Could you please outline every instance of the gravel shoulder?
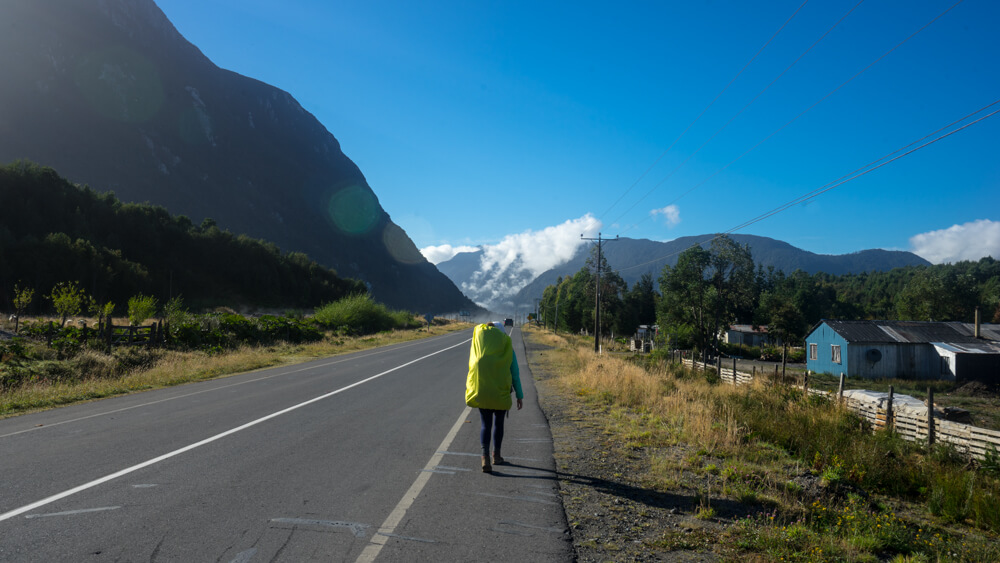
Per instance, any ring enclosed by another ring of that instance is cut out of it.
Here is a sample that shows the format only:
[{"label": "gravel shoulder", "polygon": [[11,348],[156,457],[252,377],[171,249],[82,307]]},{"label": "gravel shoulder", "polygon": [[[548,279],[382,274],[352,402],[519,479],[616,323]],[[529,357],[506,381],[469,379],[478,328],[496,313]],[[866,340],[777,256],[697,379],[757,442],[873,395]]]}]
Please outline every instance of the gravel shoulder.
[{"label": "gravel shoulder", "polygon": [[[721,517],[709,519],[695,518],[700,504],[698,492],[700,475],[681,475],[684,485],[667,487],[644,481],[653,453],[647,448],[634,449],[613,439],[605,431],[608,413],[575,397],[556,383],[551,369],[546,368],[545,347],[525,338],[525,345],[541,406],[548,419],[554,442],[554,452],[563,504],[570,527],[577,562],[621,561],[626,562],[665,561],[719,561],[725,558],[717,539],[729,521],[747,508],[721,499],[711,500],[711,507]],[[680,444],[666,448],[658,448],[654,455],[682,460],[692,453],[689,446]]]}]

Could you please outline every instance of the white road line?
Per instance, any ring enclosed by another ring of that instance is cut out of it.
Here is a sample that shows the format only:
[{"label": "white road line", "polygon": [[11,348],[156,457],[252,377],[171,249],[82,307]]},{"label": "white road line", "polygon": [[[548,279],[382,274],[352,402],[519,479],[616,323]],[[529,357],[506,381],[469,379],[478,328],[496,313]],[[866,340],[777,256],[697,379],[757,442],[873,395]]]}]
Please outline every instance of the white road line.
[{"label": "white road line", "polygon": [[121,509],[121,506],[113,506],[109,507],[104,507],[88,509],[84,509],[54,513],[34,514],[25,516],[26,519],[40,518],[75,515],[86,513],[98,512]]},{"label": "white road line", "polygon": [[385,375],[416,363],[425,359],[468,343],[470,339],[413,360],[336,390],[247,423],[216,435],[111,474],[5,513],[0,514],[0,522],[102,484],[208,444],[261,423],[330,397],[379,378]]},{"label": "white road line", "polygon": [[[241,385],[262,381],[276,377],[284,376],[329,366],[353,360],[360,359],[412,346],[427,341],[422,340],[385,348],[381,348],[374,352],[337,358],[336,360],[319,364],[315,364],[289,371],[283,371],[279,373],[226,385],[170,397],[158,400],[63,421],[37,426],[23,430],[0,435],[0,439],[29,432],[48,429],[56,426],[108,415],[178,399],[222,390]],[[261,369],[281,369],[278,367],[273,367]],[[255,370],[242,373],[251,373]],[[212,380],[201,380],[207,382]]]},{"label": "white road line", "polygon": [[371,563],[375,560],[389,537],[394,537],[394,531],[429,480],[433,470],[441,461],[444,454],[464,424],[471,411],[471,407],[466,407],[442,442],[409,489],[403,496],[394,509],[372,537],[369,544],[358,557],[357,563]]}]

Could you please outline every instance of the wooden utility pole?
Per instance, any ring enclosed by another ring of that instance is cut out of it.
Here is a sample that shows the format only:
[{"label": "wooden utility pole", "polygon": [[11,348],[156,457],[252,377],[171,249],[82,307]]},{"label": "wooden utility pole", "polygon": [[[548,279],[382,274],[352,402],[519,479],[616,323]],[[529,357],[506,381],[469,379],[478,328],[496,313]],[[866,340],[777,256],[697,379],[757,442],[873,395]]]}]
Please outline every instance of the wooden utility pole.
[{"label": "wooden utility pole", "polygon": [[617,234],[615,239],[602,239],[600,231],[596,239],[592,238],[586,238],[581,233],[581,240],[597,241],[597,255],[596,274],[595,297],[595,321],[594,326],[595,334],[594,349],[595,353],[600,353],[600,283],[602,244],[609,241],[618,240]]}]

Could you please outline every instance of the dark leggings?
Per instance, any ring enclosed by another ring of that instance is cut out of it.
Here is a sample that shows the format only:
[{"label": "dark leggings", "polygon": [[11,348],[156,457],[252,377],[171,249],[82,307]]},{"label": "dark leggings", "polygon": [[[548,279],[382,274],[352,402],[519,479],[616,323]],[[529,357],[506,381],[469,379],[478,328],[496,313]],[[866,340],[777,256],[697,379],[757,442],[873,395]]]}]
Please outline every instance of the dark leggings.
[{"label": "dark leggings", "polygon": [[489,456],[490,447],[491,429],[495,453],[500,453],[504,431],[504,418],[507,413],[507,410],[501,410],[479,409],[482,424],[480,434],[482,451],[482,455]]}]

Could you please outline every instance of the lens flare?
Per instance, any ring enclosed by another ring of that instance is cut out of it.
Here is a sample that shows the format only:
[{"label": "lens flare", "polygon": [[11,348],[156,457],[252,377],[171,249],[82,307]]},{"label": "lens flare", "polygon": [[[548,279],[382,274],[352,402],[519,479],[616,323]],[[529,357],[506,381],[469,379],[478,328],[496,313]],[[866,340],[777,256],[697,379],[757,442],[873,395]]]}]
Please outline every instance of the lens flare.
[{"label": "lens flare", "polygon": [[331,196],[327,208],[328,216],[335,227],[346,233],[356,235],[365,234],[371,231],[377,223],[379,218],[379,205],[373,193],[369,189],[356,185],[351,185],[339,191]]},{"label": "lens flare", "polygon": [[97,113],[106,118],[129,123],[143,123],[156,115],[163,105],[165,97],[157,68],[150,60],[135,52],[123,47],[111,47],[90,53],[82,58],[75,71],[76,85],[83,96]]}]

